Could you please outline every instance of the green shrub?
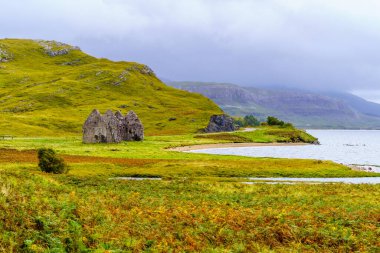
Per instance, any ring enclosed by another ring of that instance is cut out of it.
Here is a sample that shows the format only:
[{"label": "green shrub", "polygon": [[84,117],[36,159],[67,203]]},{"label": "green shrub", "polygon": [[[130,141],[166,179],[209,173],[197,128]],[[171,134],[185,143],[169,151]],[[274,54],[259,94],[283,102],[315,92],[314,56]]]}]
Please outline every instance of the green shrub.
[{"label": "green shrub", "polygon": [[293,128],[294,129],[295,128],[293,124],[288,122],[284,124],[283,127],[286,128]]},{"label": "green shrub", "polygon": [[275,117],[270,116],[268,117],[267,118],[267,125],[272,126],[279,126],[285,128],[294,128],[293,124],[289,123],[290,122],[285,122]]},{"label": "green shrub", "polygon": [[234,122],[235,126],[238,126],[239,128],[244,126],[244,122],[242,118],[234,118]]},{"label": "green shrub", "polygon": [[234,124],[240,127],[249,127],[258,126],[260,125],[260,121],[255,117],[252,115],[247,115],[243,118],[235,118],[234,120]]},{"label": "green shrub", "polygon": [[283,121],[278,119],[278,118],[270,116],[268,116],[267,119],[267,124],[270,126],[282,126],[286,123]]},{"label": "green shrub", "polygon": [[38,165],[41,170],[48,173],[60,174],[65,173],[68,171],[67,165],[64,162],[62,158],[58,157],[56,153],[53,149],[49,148],[40,148],[38,151],[38,155],[39,163]]},{"label": "green shrub", "polygon": [[260,121],[255,117],[252,115],[246,115],[244,118],[244,125],[247,126],[258,126],[260,125]]}]

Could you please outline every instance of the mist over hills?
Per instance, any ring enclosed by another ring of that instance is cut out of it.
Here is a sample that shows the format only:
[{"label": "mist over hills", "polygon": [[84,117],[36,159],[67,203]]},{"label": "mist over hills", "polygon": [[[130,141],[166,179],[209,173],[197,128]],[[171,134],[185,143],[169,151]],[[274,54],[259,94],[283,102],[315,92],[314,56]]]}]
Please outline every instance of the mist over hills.
[{"label": "mist over hills", "polygon": [[312,128],[329,128],[352,129],[380,129],[380,104],[373,103],[349,93],[329,92],[322,92],[298,90],[287,88],[269,88],[247,87],[240,86],[235,84],[223,83],[189,82],[180,82],[166,81],[167,84],[180,89],[202,94],[216,102],[223,110],[232,115],[237,116],[243,116],[248,114],[252,114],[262,119],[270,115],[278,117],[283,120],[293,122],[297,127]]}]

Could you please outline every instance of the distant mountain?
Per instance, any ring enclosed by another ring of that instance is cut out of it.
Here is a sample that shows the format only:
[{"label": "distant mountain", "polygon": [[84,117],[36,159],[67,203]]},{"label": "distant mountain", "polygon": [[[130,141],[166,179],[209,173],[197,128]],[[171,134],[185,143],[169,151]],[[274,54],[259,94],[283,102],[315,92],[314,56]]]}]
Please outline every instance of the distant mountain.
[{"label": "distant mountain", "polygon": [[344,101],[348,104],[353,108],[358,111],[366,115],[371,116],[380,117],[380,104],[368,101],[362,98],[352,94],[348,93],[337,93],[330,92],[325,94],[327,95]]},{"label": "distant mountain", "polygon": [[252,114],[264,120],[269,114],[278,117],[283,120],[292,122],[299,127],[320,128],[344,128],[351,129],[355,128],[364,129],[380,129],[380,104],[372,103],[354,95],[348,93],[320,92],[314,92],[281,88],[275,88],[269,89],[239,86],[234,84],[222,83],[182,82],[167,82],[167,84],[180,89],[202,94],[216,102],[223,110],[232,115],[237,116]]}]

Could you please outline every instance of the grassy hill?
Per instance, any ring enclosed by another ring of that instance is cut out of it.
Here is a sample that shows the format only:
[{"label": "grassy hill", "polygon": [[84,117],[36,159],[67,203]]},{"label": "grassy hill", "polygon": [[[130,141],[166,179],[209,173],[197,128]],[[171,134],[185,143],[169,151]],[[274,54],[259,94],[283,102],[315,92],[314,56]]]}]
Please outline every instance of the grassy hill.
[{"label": "grassy hill", "polygon": [[107,59],[100,59],[87,55],[78,48],[58,42],[14,39],[1,39],[0,44],[0,135],[31,136],[63,136],[80,135],[83,122],[95,107],[103,113],[106,109],[120,110],[123,114],[130,110],[134,110],[143,122],[147,135],[180,134],[194,132],[206,126],[210,115],[221,112],[220,108],[210,100],[200,95],[191,93],[166,86],[158,79],[150,68],[144,65],[132,62],[114,62]]}]

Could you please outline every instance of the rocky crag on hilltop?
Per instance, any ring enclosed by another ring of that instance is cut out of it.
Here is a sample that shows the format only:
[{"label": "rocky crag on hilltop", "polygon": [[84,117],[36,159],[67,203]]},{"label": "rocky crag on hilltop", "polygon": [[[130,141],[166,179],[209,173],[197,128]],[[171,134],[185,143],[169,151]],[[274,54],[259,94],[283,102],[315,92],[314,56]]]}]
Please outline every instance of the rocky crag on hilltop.
[{"label": "rocky crag on hilltop", "polygon": [[85,122],[83,126],[83,143],[118,143],[122,141],[139,141],[143,140],[144,136],[144,129],[142,124],[135,112],[129,111],[124,117],[119,110],[114,114],[110,109],[102,116],[98,110],[94,109]]}]

